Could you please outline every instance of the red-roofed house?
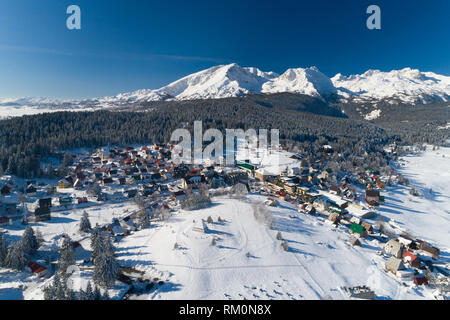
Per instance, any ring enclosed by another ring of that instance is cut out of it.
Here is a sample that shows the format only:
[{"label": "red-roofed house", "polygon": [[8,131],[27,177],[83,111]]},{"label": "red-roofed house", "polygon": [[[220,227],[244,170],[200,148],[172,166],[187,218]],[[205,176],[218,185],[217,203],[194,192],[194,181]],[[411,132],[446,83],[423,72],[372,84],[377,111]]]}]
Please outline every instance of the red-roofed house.
[{"label": "red-roofed house", "polygon": [[27,266],[30,272],[31,272],[36,275],[36,276],[41,277],[45,276],[47,272],[47,268],[37,263],[33,262],[30,261]]},{"label": "red-roofed house", "polygon": [[404,261],[407,261],[411,266],[416,268],[420,268],[421,264],[421,259],[419,258],[410,251],[408,249],[408,251],[404,253],[402,257]]}]

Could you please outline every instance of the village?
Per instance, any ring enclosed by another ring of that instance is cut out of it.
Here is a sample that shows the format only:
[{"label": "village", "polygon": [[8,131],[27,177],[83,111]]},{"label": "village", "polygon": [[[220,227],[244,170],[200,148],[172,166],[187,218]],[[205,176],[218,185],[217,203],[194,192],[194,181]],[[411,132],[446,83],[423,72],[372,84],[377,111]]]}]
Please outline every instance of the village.
[{"label": "village", "polygon": [[[253,194],[265,197],[264,205],[270,208],[283,207],[285,203],[298,209],[295,215],[307,215],[350,235],[348,244],[356,248],[367,239],[377,244],[376,253],[386,261],[383,270],[402,283],[431,287],[438,297],[449,297],[449,271],[440,260],[440,249],[403,230],[392,220],[383,218],[379,210],[385,203],[384,191],[386,184],[397,183],[396,171],[392,170],[388,176],[368,167],[358,173],[341,176],[336,180],[337,173],[325,165],[333,152],[333,147],[324,144],[322,154],[318,155],[313,163],[309,163],[303,155],[291,153],[281,149],[276,151],[284,156],[276,171],[268,165],[253,164],[248,158],[237,161],[234,166],[226,166],[224,161],[213,164],[205,161],[203,165],[175,165],[171,160],[172,144],[122,148],[115,147],[95,149],[77,153],[67,153],[59,159],[66,164],[64,177],[57,179],[21,180],[5,175],[0,179],[0,228],[7,233],[11,230],[24,230],[28,224],[49,224],[61,213],[76,210],[84,212],[90,208],[105,208],[110,206],[116,209],[114,213],[106,209],[109,217],[96,220],[99,228],[110,233],[115,243],[142,229],[143,215],[151,221],[164,221],[181,210],[192,210],[207,207],[214,196],[233,193]],[[34,258],[27,263],[27,270],[39,278],[48,278],[55,272],[58,248],[51,253]],[[349,298],[372,299],[377,298],[371,288],[362,285],[343,289]],[[73,241],[73,247],[82,252],[83,259],[86,263],[90,258],[80,241]],[[206,232],[206,221],[195,228],[200,232]],[[133,204],[122,209],[121,204]],[[335,178],[329,179],[332,174]]]}]

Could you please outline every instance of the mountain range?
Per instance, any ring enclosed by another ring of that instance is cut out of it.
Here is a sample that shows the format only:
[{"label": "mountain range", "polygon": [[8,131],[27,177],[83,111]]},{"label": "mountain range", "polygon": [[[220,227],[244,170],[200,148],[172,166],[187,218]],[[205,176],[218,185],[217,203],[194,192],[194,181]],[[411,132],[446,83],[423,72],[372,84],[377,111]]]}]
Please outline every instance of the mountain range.
[{"label": "mountain range", "polygon": [[390,100],[409,104],[439,102],[447,102],[450,98],[450,77],[441,75],[431,72],[422,72],[416,69],[407,68],[388,72],[384,72],[377,70],[370,70],[362,74],[346,76],[339,73],[330,79],[316,67],[302,68],[290,68],[280,75],[274,72],[265,72],[253,67],[242,67],[233,63],[226,65],[218,65],[184,77],[158,89],[144,89],[107,97],[74,101],[66,101],[44,98],[0,99],[0,106],[46,106],[87,107],[111,107],[144,102],[157,101],[172,101],[237,97],[253,94],[293,93],[307,95],[325,100],[334,99],[344,102],[365,102],[376,103],[380,101]]}]

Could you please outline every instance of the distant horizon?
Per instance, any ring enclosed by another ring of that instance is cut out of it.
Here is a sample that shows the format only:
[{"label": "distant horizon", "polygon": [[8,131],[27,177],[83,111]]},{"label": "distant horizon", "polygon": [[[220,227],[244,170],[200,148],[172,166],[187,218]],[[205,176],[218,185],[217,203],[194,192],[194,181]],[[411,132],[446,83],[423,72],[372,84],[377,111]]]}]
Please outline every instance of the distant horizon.
[{"label": "distant horizon", "polygon": [[[170,3],[100,0],[96,1],[80,0],[74,1],[81,9],[81,30],[69,30],[66,26],[67,8],[73,2],[49,0],[44,3],[19,0],[0,4],[0,98],[13,99],[28,97],[42,97],[61,100],[74,100],[98,98],[144,89],[158,89],[188,75],[214,66],[235,63],[243,67],[255,67],[263,71],[272,71],[280,74],[289,68],[306,68],[314,66],[330,78],[339,73],[346,75],[361,74],[371,69],[385,72],[407,68],[450,76],[450,44],[447,40],[450,23],[447,14],[450,10],[450,1],[438,0],[428,3],[418,0],[411,0],[407,4],[385,0],[338,1],[319,0],[314,3],[290,0],[270,1],[241,1],[213,2],[200,0],[190,3],[175,1]],[[381,9],[381,30],[369,30],[366,25],[368,5],[377,4]]]}]

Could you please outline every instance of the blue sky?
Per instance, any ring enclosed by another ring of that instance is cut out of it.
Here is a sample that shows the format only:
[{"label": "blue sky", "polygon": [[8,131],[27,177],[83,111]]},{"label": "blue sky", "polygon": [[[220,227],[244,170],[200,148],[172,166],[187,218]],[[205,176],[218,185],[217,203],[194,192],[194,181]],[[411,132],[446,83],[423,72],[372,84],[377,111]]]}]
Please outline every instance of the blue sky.
[{"label": "blue sky", "polygon": [[[425,1],[421,0],[370,0],[309,1],[289,0],[266,1],[260,0],[157,1],[49,0],[42,1],[24,0],[0,0],[0,97],[39,96],[62,98],[97,97],[145,88],[158,88],[186,75],[215,65],[235,62],[242,66],[254,66],[266,71],[283,72],[286,68],[316,66],[330,77],[339,72],[346,74],[362,73],[368,69],[388,70],[409,67],[450,75],[450,0]],[[68,30],[66,26],[66,8],[72,4],[80,5],[82,15],[82,30]],[[366,8],[373,3],[381,7],[382,30],[367,30],[366,25]]]}]

